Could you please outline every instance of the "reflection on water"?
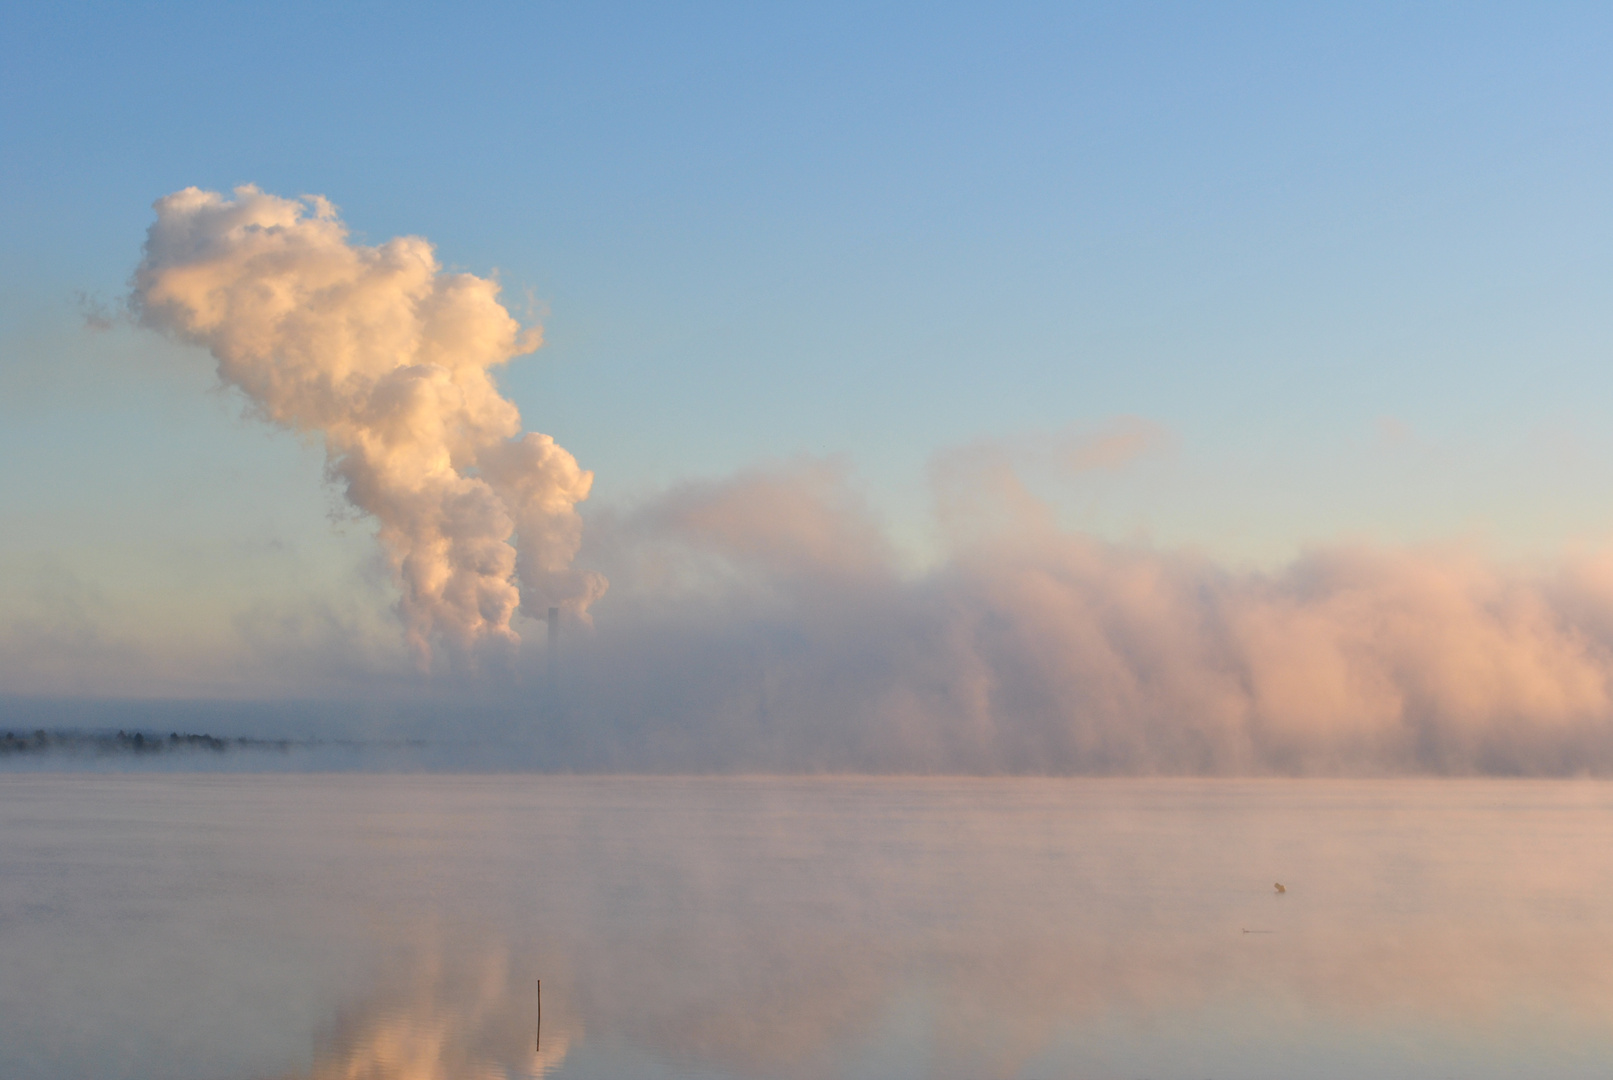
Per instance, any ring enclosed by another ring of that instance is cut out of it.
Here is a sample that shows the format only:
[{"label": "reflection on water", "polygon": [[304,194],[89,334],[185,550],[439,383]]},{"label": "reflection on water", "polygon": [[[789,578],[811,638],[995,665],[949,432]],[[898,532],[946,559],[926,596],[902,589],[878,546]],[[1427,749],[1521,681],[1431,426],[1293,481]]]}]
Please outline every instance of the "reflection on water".
[{"label": "reflection on water", "polygon": [[565,1060],[572,1033],[551,1010],[546,1030],[537,1038],[539,980],[531,972],[514,970],[508,953],[478,949],[446,950],[439,945],[421,951],[418,942],[407,950],[412,962],[396,964],[375,993],[356,1008],[344,1010],[309,1072],[295,1074],[295,1080],[508,1080],[518,1077],[534,1080],[547,1076]]},{"label": "reflection on water", "polygon": [[[1613,1053],[1613,785],[1585,782],[730,780],[388,777],[26,777],[0,779],[0,1076],[28,1080],[91,1076],[229,1080],[507,1080],[511,1077],[1088,1077],[1607,1076]],[[543,1049],[534,1049],[538,979],[542,979]]]}]

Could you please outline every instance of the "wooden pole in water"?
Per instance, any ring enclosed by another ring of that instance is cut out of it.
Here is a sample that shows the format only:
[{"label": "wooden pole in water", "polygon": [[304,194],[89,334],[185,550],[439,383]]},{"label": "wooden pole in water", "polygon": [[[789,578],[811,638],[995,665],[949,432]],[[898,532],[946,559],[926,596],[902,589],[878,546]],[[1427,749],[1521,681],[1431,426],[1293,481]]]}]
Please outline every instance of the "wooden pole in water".
[{"label": "wooden pole in water", "polygon": [[537,987],[537,1027],[535,1048],[535,1052],[541,1053],[541,980],[538,980]]}]

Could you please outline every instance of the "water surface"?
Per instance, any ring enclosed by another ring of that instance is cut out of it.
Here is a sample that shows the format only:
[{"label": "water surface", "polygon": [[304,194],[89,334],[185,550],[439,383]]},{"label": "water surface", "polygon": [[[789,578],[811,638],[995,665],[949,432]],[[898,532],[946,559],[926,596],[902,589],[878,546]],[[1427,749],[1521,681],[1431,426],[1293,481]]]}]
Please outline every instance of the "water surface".
[{"label": "water surface", "polygon": [[195,774],[191,775],[0,775],[0,1075],[15,1080],[324,1080],[677,1077],[1007,1078],[1602,1077],[1613,1071],[1613,786],[1597,782],[740,779]]}]

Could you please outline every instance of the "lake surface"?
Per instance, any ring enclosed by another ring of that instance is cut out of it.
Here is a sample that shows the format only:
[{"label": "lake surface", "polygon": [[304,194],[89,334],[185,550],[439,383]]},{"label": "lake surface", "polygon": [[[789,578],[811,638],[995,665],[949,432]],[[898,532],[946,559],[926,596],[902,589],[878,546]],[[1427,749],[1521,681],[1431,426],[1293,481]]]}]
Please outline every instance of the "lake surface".
[{"label": "lake surface", "polygon": [[504,1080],[508,1078],[991,1078],[1602,1077],[1613,1075],[1613,785],[1586,781],[1292,781],[600,778],[491,775],[0,775],[0,1075],[12,1080]]}]

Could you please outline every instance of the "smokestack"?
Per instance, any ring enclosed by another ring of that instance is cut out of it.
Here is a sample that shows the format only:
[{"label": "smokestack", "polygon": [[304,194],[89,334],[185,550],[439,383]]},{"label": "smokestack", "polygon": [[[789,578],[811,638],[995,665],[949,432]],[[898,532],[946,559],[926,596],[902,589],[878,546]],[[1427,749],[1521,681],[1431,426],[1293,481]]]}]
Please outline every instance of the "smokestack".
[{"label": "smokestack", "polygon": [[547,614],[547,651],[546,655],[547,677],[548,686],[551,691],[556,688],[557,680],[559,628],[559,608],[555,606],[549,606]]}]

